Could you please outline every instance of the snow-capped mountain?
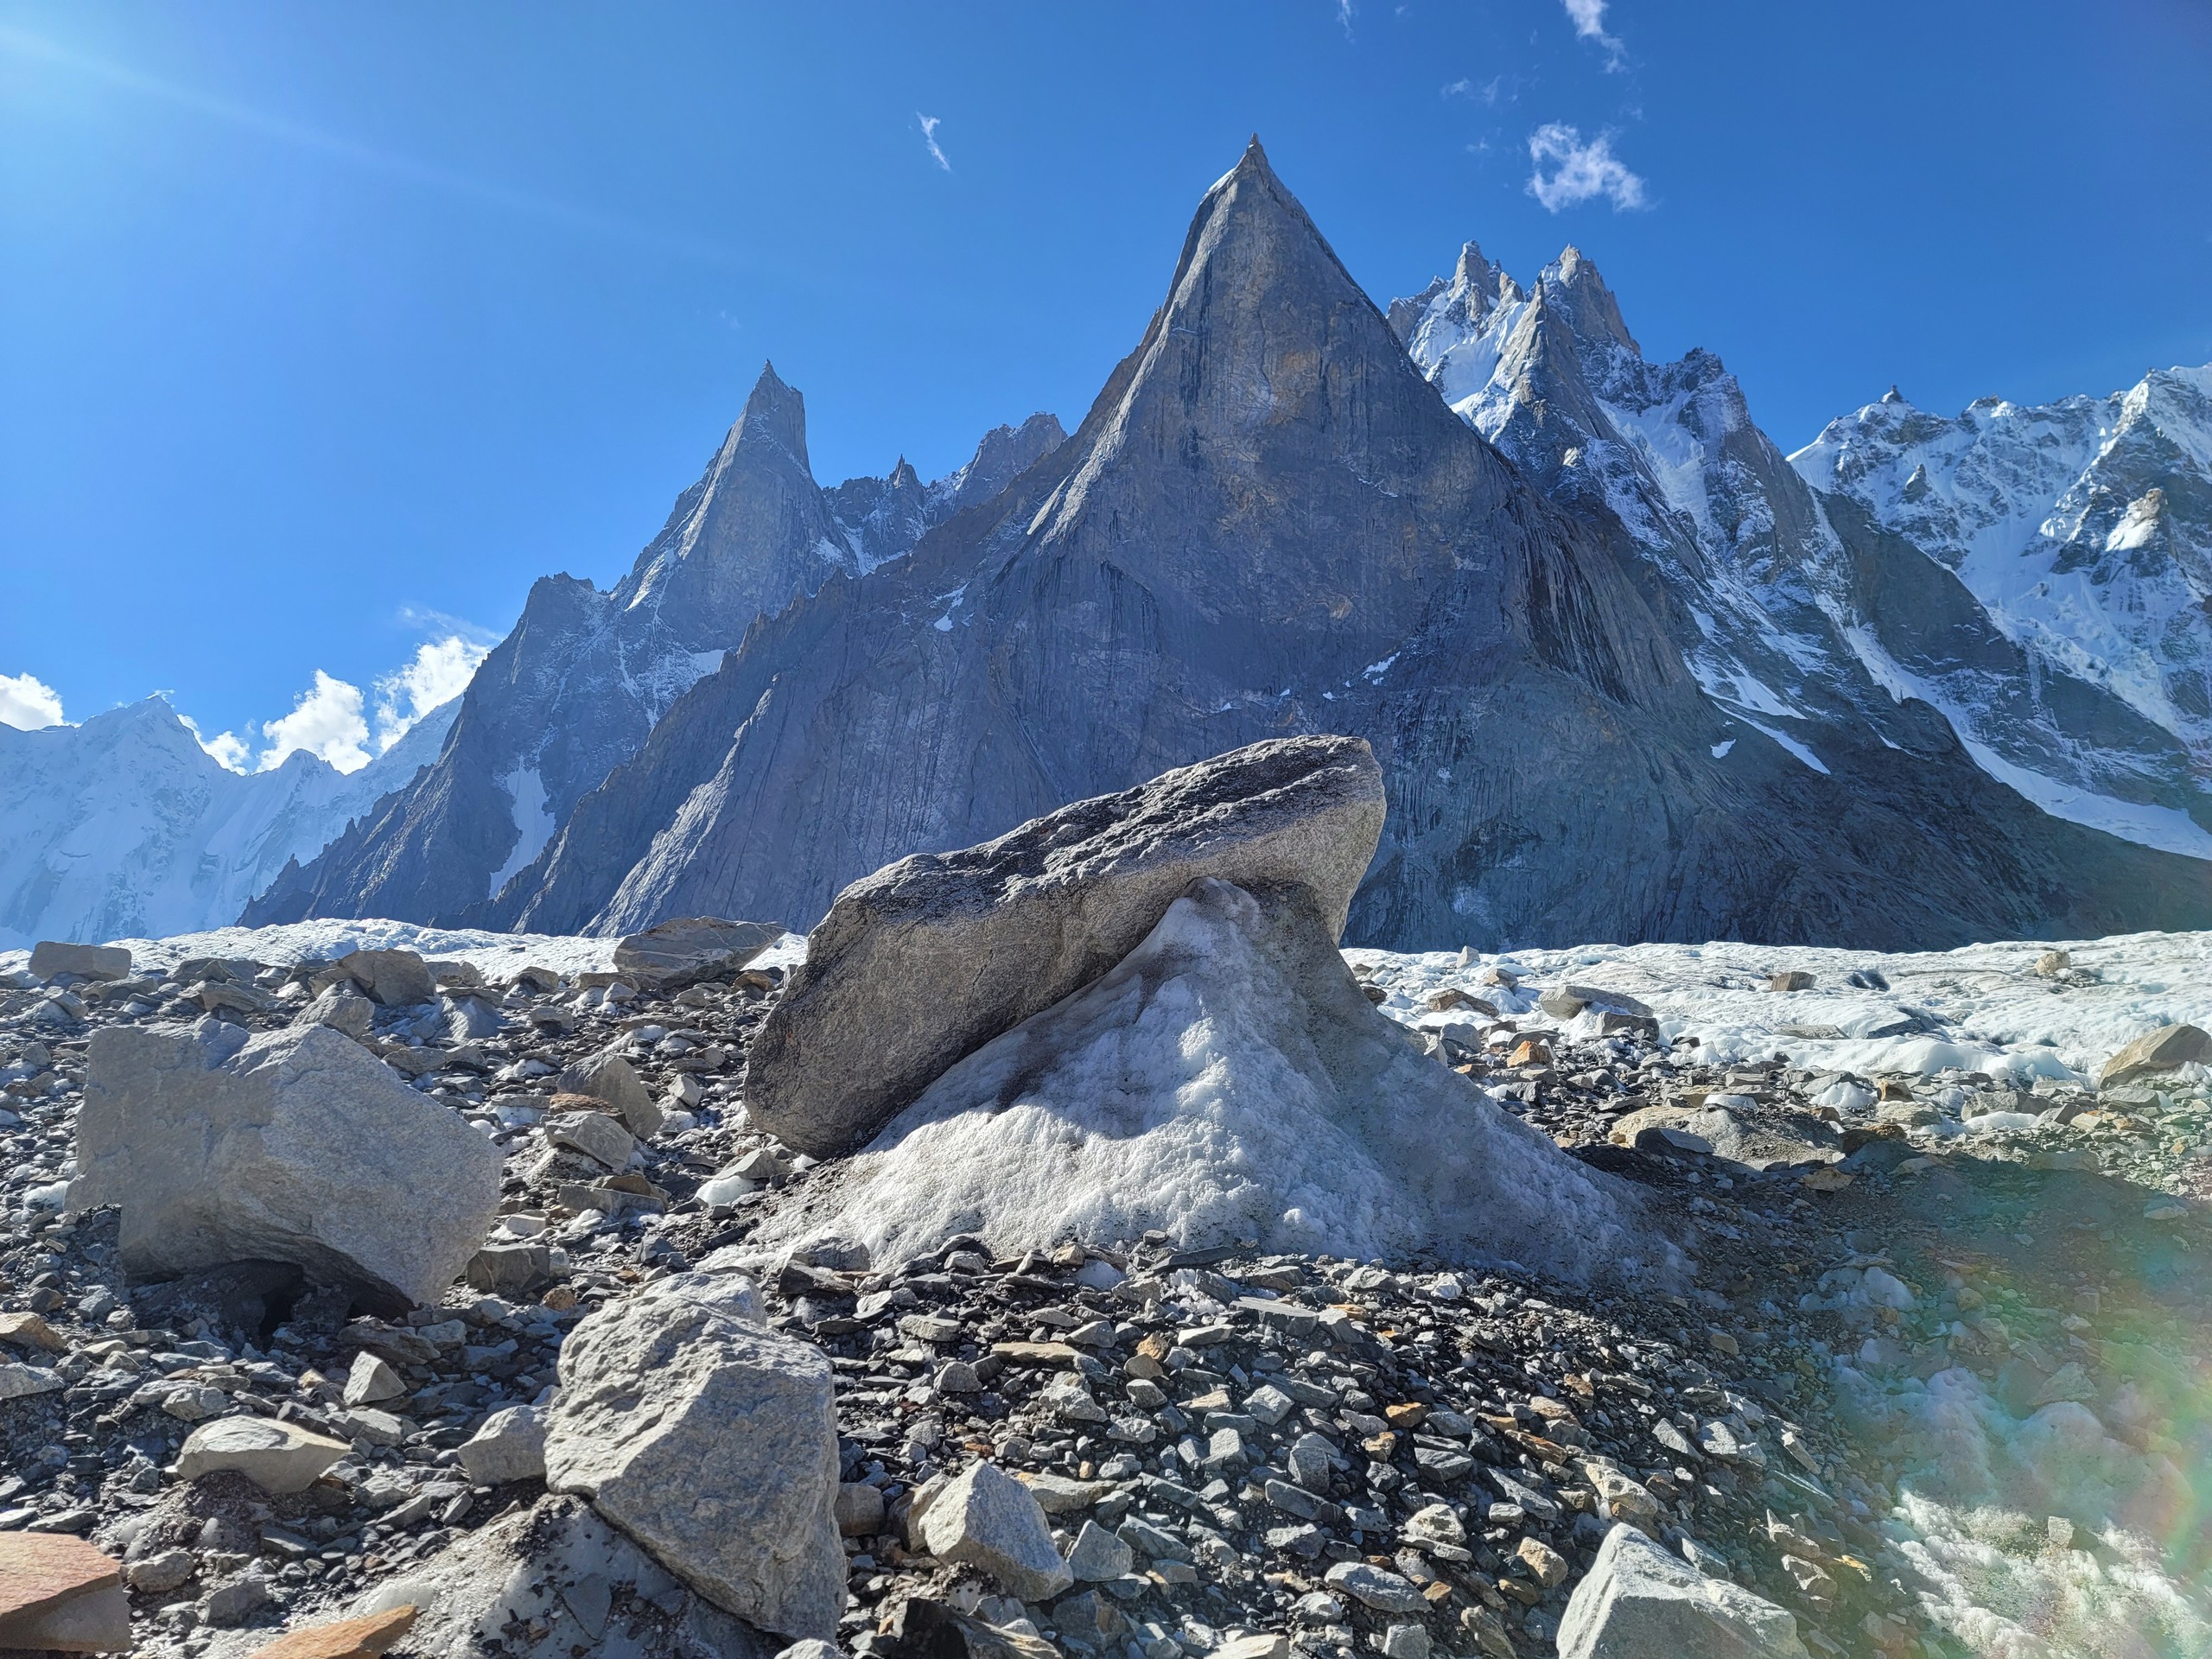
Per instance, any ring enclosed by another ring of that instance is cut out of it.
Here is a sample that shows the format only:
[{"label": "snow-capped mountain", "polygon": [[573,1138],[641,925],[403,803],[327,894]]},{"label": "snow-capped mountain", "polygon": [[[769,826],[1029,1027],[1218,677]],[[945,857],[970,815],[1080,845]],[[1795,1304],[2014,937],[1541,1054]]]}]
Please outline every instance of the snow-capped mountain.
[{"label": "snow-capped mountain", "polygon": [[1855,501],[1881,529],[1904,538],[1958,576],[2001,631],[2044,668],[2101,687],[2183,745],[2198,773],[2212,772],[2212,366],[2154,371],[2126,391],[2029,407],[1984,397],[1952,418],[1920,411],[1895,391],[1834,423],[1791,461],[1815,488]]},{"label": "snow-capped mountain", "polygon": [[186,932],[224,925],[291,860],[310,858],[382,795],[404,785],[435,759],[458,707],[451,702],[422,717],[391,749],[349,775],[300,750],[270,770],[238,775],[210,757],[164,698],[154,696],[72,725],[24,731],[0,724],[0,949],[25,947],[42,938],[93,941]]},{"label": "snow-capped mountain", "polygon": [[1317,731],[1366,737],[1384,771],[1391,811],[1350,923],[1352,939],[1402,949],[1608,938],[1946,943],[2212,917],[2212,868],[2057,821],[1984,774],[1926,702],[1890,696],[1845,643],[1803,550],[1821,510],[1713,359],[1648,368],[1587,262],[1566,260],[1525,295],[1475,255],[1419,309],[1440,309],[1429,372],[1463,365],[1477,394],[1475,428],[1452,411],[1255,145],[1201,202],[1162,303],[1073,436],[985,504],[923,537],[912,555],[823,588],[766,620],[672,706],[637,753],[582,798],[542,855],[508,882],[484,919],[526,930],[621,931],[678,914],[759,915],[809,926],[842,886],[900,855],[969,844],[1067,800],[1104,793],[1262,737]]},{"label": "snow-capped mountain", "polygon": [[[1863,724],[1893,742],[1890,711],[1910,697],[1940,710],[1981,769],[2052,814],[2163,849],[2212,857],[2212,783],[2183,725],[2157,718],[2143,673],[2105,670],[2089,651],[2031,650],[2032,634],[1992,602],[2001,586],[1961,554],[1948,558],[1855,499],[1821,494],[1846,474],[1881,500],[1903,502],[1916,460],[1838,423],[1794,466],[1751,419],[1740,385],[1714,354],[1696,349],[1672,364],[1647,361],[1593,264],[1571,247],[1526,289],[1468,243],[1452,277],[1389,308],[1393,328],[1453,409],[1517,461],[1555,501],[1617,514],[1694,630],[1685,636],[1686,662],[1718,706],[1819,766],[1821,725]],[[2173,418],[2134,445],[2130,503],[2084,511],[2139,568],[2151,543],[2191,550],[2158,556],[2165,585],[2154,595],[2076,584],[2047,608],[2071,618],[2076,636],[2097,639],[2164,630],[2165,661],[2196,664],[2194,694],[2203,707],[2203,654],[2171,639],[2184,602],[2175,572],[2211,543],[2164,502],[2145,496],[2150,479],[2184,480],[2199,490],[2203,473]],[[2095,446],[2093,418],[2079,416],[2063,443],[2027,434],[1998,467],[2037,480],[2031,524],[2043,521]],[[1872,422],[1875,429],[1916,431],[1935,454],[1965,458],[1973,446],[1908,420]],[[2005,507],[1972,522],[2001,542]],[[2172,410],[2196,383],[2182,382],[2154,407]],[[2212,422],[2189,425],[2202,455]],[[2027,494],[2018,483],[1974,498]]]},{"label": "snow-capped mountain", "polygon": [[485,658],[461,698],[452,742],[428,775],[359,823],[307,868],[286,871],[245,913],[251,925],[340,914],[458,924],[537,855],[579,798],[637,750],[664,712],[764,615],[772,615],[836,576],[859,576],[907,553],[928,529],[998,488],[1065,437],[1050,413],[988,435],[967,466],[929,486],[902,459],[888,479],[858,478],[826,491],[816,484],[808,455],[804,399],[766,365],[721,446],[622,582],[607,593],[564,574],[534,583],[516,628]]}]

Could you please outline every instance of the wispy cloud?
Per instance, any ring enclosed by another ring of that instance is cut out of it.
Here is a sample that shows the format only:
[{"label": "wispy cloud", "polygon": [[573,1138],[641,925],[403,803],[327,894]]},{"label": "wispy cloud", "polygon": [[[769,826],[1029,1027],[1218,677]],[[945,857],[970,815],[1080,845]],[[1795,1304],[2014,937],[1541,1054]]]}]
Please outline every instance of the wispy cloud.
[{"label": "wispy cloud", "polygon": [[1642,208],[1647,205],[1646,182],[1611,153],[1611,135],[1600,133],[1586,143],[1576,126],[1553,122],[1539,127],[1528,139],[1533,169],[1526,190],[1552,213],[1602,197],[1609,200],[1616,212]]},{"label": "wispy cloud", "polygon": [[1608,0],[1561,0],[1564,9],[1579,38],[1593,41],[1605,48],[1606,54],[1605,69],[1611,71],[1622,68],[1624,59],[1624,43],[1606,30],[1603,19]]},{"label": "wispy cloud", "polygon": [[1478,83],[1468,78],[1462,78],[1447,84],[1440,89],[1440,96],[1447,99],[1460,98],[1479,102],[1487,106],[1495,107],[1502,102],[1514,102],[1515,93],[1508,76],[1501,73],[1486,82]]},{"label": "wispy cloud", "polygon": [[22,730],[35,730],[63,722],[63,706],[59,694],[29,673],[11,677],[0,674],[0,723]]},{"label": "wispy cloud", "polygon": [[1352,38],[1353,33],[1352,24],[1356,8],[1353,0],[1337,0],[1337,13],[1338,20],[1347,39]]},{"label": "wispy cloud", "polygon": [[928,153],[941,168],[948,172],[951,170],[950,162],[936,137],[937,130],[941,124],[941,118],[921,114],[918,111],[917,118],[924,136]]},{"label": "wispy cloud", "polygon": [[670,233],[621,218],[395,153],[72,48],[20,29],[0,24],[0,52],[34,60],[280,143],[378,175],[630,245],[732,266],[744,262],[735,251],[691,236]]}]

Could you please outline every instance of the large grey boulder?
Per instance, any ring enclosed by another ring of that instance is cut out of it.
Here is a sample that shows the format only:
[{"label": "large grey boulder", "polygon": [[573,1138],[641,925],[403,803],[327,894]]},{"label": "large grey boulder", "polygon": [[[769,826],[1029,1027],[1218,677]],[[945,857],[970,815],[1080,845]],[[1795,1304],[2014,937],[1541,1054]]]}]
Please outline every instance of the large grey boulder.
[{"label": "large grey boulder", "polygon": [[1111,970],[956,1064],[856,1154],[820,1172],[749,1241],[757,1249],[795,1249],[834,1237],[860,1242],[877,1262],[907,1260],[969,1231],[1013,1254],[1073,1238],[1134,1238],[1157,1228],[1185,1249],[1255,1242],[1259,1249],[1395,1260],[1425,1254],[1465,1262],[1510,1260],[1578,1281],[1671,1274],[1680,1262],[1630,1185],[1591,1168],[1494,1103],[1476,1084],[1412,1047],[1403,1027],[1370,1003],[1308,893],[1293,889],[1259,897],[1226,881],[1205,879],[1175,900],[1141,944]]},{"label": "large grey boulder", "polygon": [[403,950],[362,950],[341,958],[339,963],[375,1002],[386,1007],[411,1006],[430,1002],[435,995],[435,982],[426,962],[416,952]]},{"label": "large grey boulder", "polygon": [[296,1026],[321,1025],[337,1031],[358,1042],[366,1042],[372,1031],[375,1007],[366,997],[352,993],[337,983],[327,986],[295,1015],[291,1022]]},{"label": "large grey boulder", "polygon": [[841,1152],[874,1132],[957,1060],[1109,971],[1139,944],[1193,882],[1213,877],[1252,890],[1305,893],[1333,944],[1376,844],[1385,814],[1381,772],[1364,740],[1321,736],[1258,742],[1122,792],[1077,802],[965,851],[907,857],[846,888],[809,939],[807,957],[754,1042],[746,1078],[746,1104],[758,1124],[803,1152]]},{"label": "large grey boulder", "polygon": [[2133,1039],[2108,1059],[2098,1071],[2099,1088],[2113,1087],[2144,1077],[2178,1069],[2183,1065],[2204,1058],[2212,1048],[2212,1035],[2191,1024],[2175,1024],[2158,1027]]},{"label": "large grey boulder", "polygon": [[845,1561],[834,1516],[839,1478],[831,1366],[820,1351],[759,1325],[757,1293],[741,1275],[691,1273],[659,1280],[581,1321],[562,1347],[559,1393],[545,1412],[544,1467],[549,1490],[588,1496],[596,1511],[709,1600],[760,1628],[796,1638],[833,1639],[845,1599]]},{"label": "large grey boulder", "polygon": [[501,1154],[451,1109],[408,1088],[362,1046],[321,1024],[284,1028],[246,1040],[243,1029],[207,1019],[188,1032],[110,1027],[93,1036],[76,1143],[79,1175],[70,1192],[73,1209],[120,1206],[120,1249],[126,1271],[157,1276],[254,1259],[290,1262],[378,1305],[400,1306],[435,1301],[461,1271],[483,1238],[499,1202]]},{"label": "large grey boulder", "polygon": [[780,923],[740,922],[715,918],[693,917],[671,920],[620,939],[612,958],[614,970],[640,983],[669,989],[740,971],[786,931]]},{"label": "large grey boulder", "polygon": [[1792,1614],[1727,1580],[1708,1578],[1631,1526],[1618,1522],[1605,1539],[1588,1573],[1576,1586],[1560,1621],[1556,1646],[1561,1659],[1648,1659],[1662,1654],[1669,1659],[1807,1659]]},{"label": "large grey boulder", "polygon": [[60,975],[72,974],[86,979],[104,981],[124,979],[130,975],[131,952],[125,947],[96,945],[49,940],[38,942],[34,947],[29,965],[30,973],[46,981]]}]

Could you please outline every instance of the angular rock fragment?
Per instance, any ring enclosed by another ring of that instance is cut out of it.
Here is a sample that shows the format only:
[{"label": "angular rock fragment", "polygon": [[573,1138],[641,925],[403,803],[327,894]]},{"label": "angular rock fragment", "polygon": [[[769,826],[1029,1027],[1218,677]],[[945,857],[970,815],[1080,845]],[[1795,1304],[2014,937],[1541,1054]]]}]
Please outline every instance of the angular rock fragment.
[{"label": "angular rock fragment", "polygon": [[246,1261],[289,1262],[375,1302],[403,1306],[436,1300],[475,1250],[497,1207],[502,1159],[499,1151],[450,1110],[406,1087],[364,1048],[322,1025],[283,1028],[244,1041],[240,1029],[205,1020],[189,1033],[133,1027],[105,1027],[93,1037],[76,1141],[79,1176],[70,1194],[76,1208],[119,1205],[121,1256],[128,1271],[156,1275]]},{"label": "angular rock fragment", "polygon": [[978,1461],[931,1495],[925,1508],[918,1495],[918,1524],[910,1517],[910,1527],[925,1549],[940,1560],[976,1566],[1009,1593],[1027,1600],[1046,1599],[1071,1586],[1073,1575],[1055,1548],[1043,1510],[1028,1489],[988,1462]]},{"label": "angular rock fragment", "polygon": [[122,946],[105,946],[48,940],[35,944],[29,964],[29,973],[45,981],[67,973],[93,981],[121,980],[130,976],[131,951]]},{"label": "angular rock fragment", "polygon": [[1643,1656],[1663,1654],[1681,1659],[1804,1659],[1806,1649],[1797,1636],[1795,1618],[1782,1608],[1728,1581],[1708,1578],[1630,1526],[1616,1523],[1603,1542],[1589,1571],[1574,1589],[1560,1623],[1556,1645],[1561,1659],[1643,1659]]},{"label": "angular rock fragment", "polygon": [[2113,1087],[2146,1077],[2176,1070],[2188,1062],[2203,1059],[2212,1049],[2212,1035],[2190,1024],[2168,1025],[2141,1035],[2114,1054],[2098,1072],[2099,1089]]},{"label": "angular rock fragment", "polygon": [[0,1535],[0,1650],[45,1650],[76,1653],[128,1651],[131,1645],[130,1603],[119,1564],[85,1540],[58,1534],[13,1532]]},{"label": "angular rock fragment", "polygon": [[416,952],[403,950],[366,950],[355,951],[340,959],[339,964],[375,1002],[386,1007],[406,1007],[431,1002],[437,988],[427,963]]},{"label": "angular rock fragment", "polygon": [[648,1136],[658,1128],[664,1116],[641,1077],[627,1059],[620,1055],[602,1052],[561,1071],[555,1086],[557,1091],[601,1102],[619,1114],[634,1135]]},{"label": "angular rock fragment", "polygon": [[780,924],[731,921],[715,918],[684,918],[668,921],[620,940],[613,957],[613,969],[637,982],[669,992],[700,981],[735,974],[782,938],[786,930]]},{"label": "angular rock fragment", "polygon": [[418,1611],[410,1604],[379,1613],[311,1626],[293,1631],[272,1643],[255,1650],[249,1659],[373,1659],[387,1652],[410,1633]]},{"label": "angular rock fragment", "polygon": [[375,1007],[369,1000],[334,984],[323,988],[291,1020],[294,1026],[323,1025],[339,1032],[358,1042],[366,1042],[372,1032]]},{"label": "angular rock fragment", "polygon": [[1633,1190],[1578,1161],[1494,1104],[1471,1081],[1413,1052],[1396,1024],[1368,1003],[1309,898],[1294,887],[1262,898],[1211,879],[1174,900],[1146,939],[1108,974],[989,1043],[949,1070],[869,1145],[766,1224],[755,1242],[765,1248],[802,1242],[816,1230],[861,1238],[879,1262],[919,1255],[959,1230],[978,1231],[1001,1251],[1049,1248],[1066,1238],[1135,1237],[1157,1228],[1191,1249],[1253,1238],[1260,1248],[1386,1258],[1418,1253],[1535,1262],[1569,1279],[1671,1271],[1675,1252],[1646,1223]]},{"label": "angular rock fragment", "polygon": [[538,1413],[531,1406],[508,1408],[490,1414],[470,1439],[459,1446],[456,1456],[473,1480],[480,1485],[495,1485],[541,1477],[545,1473],[544,1433]]},{"label": "angular rock fragment", "polygon": [[1304,892],[1332,945],[1380,835],[1384,810],[1380,772],[1364,740],[1307,736],[1254,744],[1123,792],[1076,803],[971,849],[906,858],[845,889],[809,940],[808,957],[755,1041],[747,1077],[747,1105],[760,1125],[798,1149],[819,1154],[842,1151],[873,1132],[956,1061],[1104,974],[1141,943],[1171,904],[1202,877]]},{"label": "angular rock fragment", "polygon": [[351,1452],[348,1443],[320,1435],[296,1423],[252,1416],[229,1416],[202,1423],[188,1435],[176,1459],[180,1477],[188,1481],[225,1470],[236,1470],[270,1493],[281,1496],[303,1491],[329,1467]]},{"label": "angular rock fragment", "polygon": [[832,1637],[845,1598],[844,1561],[834,1515],[839,1483],[831,1369],[820,1350],[769,1332],[753,1321],[757,1303],[750,1283],[737,1275],[691,1273],[660,1279],[581,1321],[561,1348],[559,1394],[547,1411],[544,1457],[549,1490],[588,1496],[595,1510],[711,1601],[760,1628],[795,1637]]}]

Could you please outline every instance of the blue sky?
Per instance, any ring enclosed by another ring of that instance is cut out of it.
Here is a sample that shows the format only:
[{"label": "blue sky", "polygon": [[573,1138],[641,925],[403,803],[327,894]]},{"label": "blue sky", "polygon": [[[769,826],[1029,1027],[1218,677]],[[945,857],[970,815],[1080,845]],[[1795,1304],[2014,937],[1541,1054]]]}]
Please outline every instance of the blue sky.
[{"label": "blue sky", "polygon": [[1755,416],[1788,448],[1895,382],[1924,407],[2116,389],[2153,365],[2212,360],[2212,9],[2190,0],[2072,4],[1657,4],[1655,0],[1276,0],[1161,4],[524,5],[0,4],[0,718],[35,719],[48,688],[73,721],[160,689],[248,766],[292,741],[356,758],[466,666],[467,647],[504,631],[539,573],[617,578],[715,448],[765,357],[806,395],[817,477],[885,471],[903,453],[930,477],[957,466],[984,428],[1050,407],[1071,426],[1160,297],[1192,207],[1253,132],[1377,302],[1417,289],[1471,236],[1524,280],[1571,241],[1598,262],[1648,353],[1714,349],[1744,380]]}]

